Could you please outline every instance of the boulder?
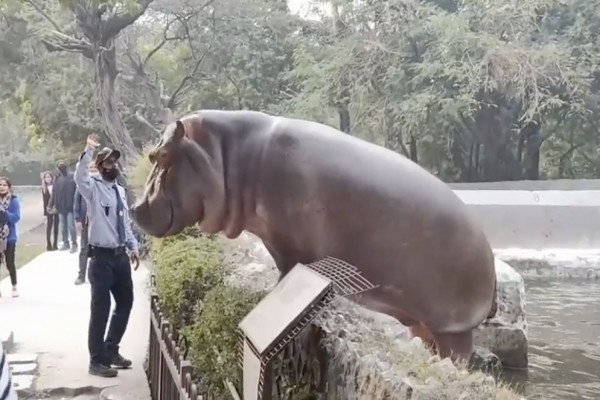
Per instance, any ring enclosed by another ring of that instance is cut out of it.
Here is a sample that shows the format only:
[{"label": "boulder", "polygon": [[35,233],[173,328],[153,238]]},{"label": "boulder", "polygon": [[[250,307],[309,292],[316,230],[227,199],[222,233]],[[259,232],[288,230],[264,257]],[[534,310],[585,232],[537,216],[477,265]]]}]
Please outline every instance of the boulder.
[{"label": "boulder", "polygon": [[474,338],[475,344],[488,349],[498,357],[504,367],[519,368],[526,368],[528,364],[527,322],[525,316],[525,287],[523,277],[504,261],[496,258],[497,293],[498,307],[495,317],[483,323],[475,332]]}]

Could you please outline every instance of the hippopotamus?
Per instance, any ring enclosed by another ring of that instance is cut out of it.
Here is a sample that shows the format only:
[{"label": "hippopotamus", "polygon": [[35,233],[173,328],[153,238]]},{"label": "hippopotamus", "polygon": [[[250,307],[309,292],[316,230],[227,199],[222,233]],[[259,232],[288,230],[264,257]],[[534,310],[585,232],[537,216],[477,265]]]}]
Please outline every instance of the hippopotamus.
[{"label": "hippopotamus", "polygon": [[356,296],[353,300],[368,309],[392,316],[433,347],[433,351],[454,361],[469,359],[473,351],[473,330],[494,314],[496,306],[496,281],[494,257],[488,240],[461,200],[444,182],[403,155],[317,122],[272,115],[256,111],[200,110],[181,117],[167,126],[160,141],[148,156],[153,166],[146,183],[144,194],[132,208],[133,219],[147,234],[157,237],[173,235],[196,223],[203,232],[236,238],[245,230],[260,238],[283,276],[299,263],[306,265],[327,257],[336,258],[354,266],[375,288]]}]

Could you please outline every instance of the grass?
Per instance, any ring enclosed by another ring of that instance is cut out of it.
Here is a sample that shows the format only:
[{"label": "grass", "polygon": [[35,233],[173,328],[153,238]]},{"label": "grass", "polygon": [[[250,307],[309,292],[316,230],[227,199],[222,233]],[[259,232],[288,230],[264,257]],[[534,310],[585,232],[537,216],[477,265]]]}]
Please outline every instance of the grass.
[{"label": "grass", "polygon": [[[15,254],[16,260],[15,259],[16,268],[18,269],[25,265],[39,255],[46,251],[46,245],[37,243],[18,243]],[[0,280],[5,278],[8,274],[4,260],[0,269]]]}]

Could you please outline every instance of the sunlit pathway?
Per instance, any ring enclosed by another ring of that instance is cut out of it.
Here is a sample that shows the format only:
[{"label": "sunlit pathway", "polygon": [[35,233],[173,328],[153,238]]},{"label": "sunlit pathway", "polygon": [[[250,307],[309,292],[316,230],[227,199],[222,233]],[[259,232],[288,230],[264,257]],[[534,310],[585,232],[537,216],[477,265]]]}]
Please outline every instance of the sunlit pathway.
[{"label": "sunlit pathway", "polygon": [[148,269],[143,265],[136,271],[132,271],[135,289],[134,304],[128,328],[123,339],[121,350],[122,354],[133,361],[133,368],[129,370],[120,370],[119,377],[110,379],[95,377],[88,374],[87,330],[89,317],[90,287],[88,283],[78,286],[74,285],[77,267],[77,254],[56,251],[42,254],[18,271],[20,298],[10,298],[10,282],[5,278],[0,284],[2,295],[0,299],[0,331],[13,330],[15,344],[14,353],[39,353],[39,371],[34,386],[37,391],[53,391],[57,393],[98,392],[105,387],[114,386],[109,392],[114,392],[112,398],[149,399],[149,393],[143,367],[147,347],[149,330]]}]

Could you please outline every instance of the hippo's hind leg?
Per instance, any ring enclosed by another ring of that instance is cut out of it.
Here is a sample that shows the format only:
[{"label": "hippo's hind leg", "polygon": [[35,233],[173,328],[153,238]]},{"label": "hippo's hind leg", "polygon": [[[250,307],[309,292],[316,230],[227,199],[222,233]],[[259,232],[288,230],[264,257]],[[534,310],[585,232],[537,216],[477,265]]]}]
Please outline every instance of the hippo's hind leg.
[{"label": "hippo's hind leg", "polygon": [[453,362],[467,362],[470,360],[473,350],[473,334],[472,330],[458,333],[441,333],[433,334],[437,347],[439,355],[442,358],[450,357]]},{"label": "hippo's hind leg", "polygon": [[431,332],[426,326],[418,322],[416,322],[411,325],[409,325],[409,329],[412,337],[419,337],[423,342],[430,350],[435,351],[436,347],[435,338]]}]

